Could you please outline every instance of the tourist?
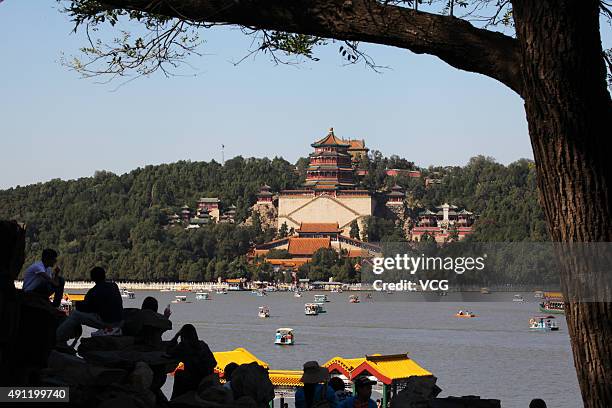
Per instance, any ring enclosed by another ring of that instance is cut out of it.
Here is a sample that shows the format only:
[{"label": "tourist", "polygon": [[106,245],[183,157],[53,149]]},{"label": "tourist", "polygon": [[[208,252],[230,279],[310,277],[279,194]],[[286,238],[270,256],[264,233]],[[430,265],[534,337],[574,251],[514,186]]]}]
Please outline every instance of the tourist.
[{"label": "tourist", "polygon": [[314,361],[309,361],[304,364],[303,369],[303,375],[300,381],[305,385],[296,390],[295,395],[295,408],[308,408],[319,407],[334,408],[338,405],[336,395],[333,389],[327,385],[329,378],[329,373],[327,368],[319,366],[318,362]]},{"label": "tourist", "polygon": [[149,296],[144,299],[142,304],[141,309],[130,308],[124,309],[123,314],[122,333],[126,335],[135,337],[135,344],[143,345],[155,349],[163,349],[162,336],[164,332],[172,329],[172,323],[169,319],[171,312],[169,306],[164,310],[163,315],[158,313],[158,301],[153,297]]},{"label": "tourist", "polygon": [[52,249],[44,249],[42,253],[41,260],[34,263],[28,267],[24,273],[23,288],[23,292],[29,292],[38,293],[48,298],[49,296],[54,295],[53,304],[54,307],[59,307],[63,296],[64,286],[65,282],[64,278],[60,276],[61,269],[56,265],[58,256],[56,251]]},{"label": "tourist", "polygon": [[343,380],[339,377],[334,377],[329,380],[329,385],[334,391],[336,395],[337,402],[340,403],[353,394],[345,390],[345,384]]},{"label": "tourist", "polygon": [[226,382],[225,381],[224,388],[225,388],[231,391],[231,381],[232,375],[236,368],[240,367],[237,363],[231,362],[224,367],[224,378]]},{"label": "tourist", "polygon": [[354,381],[356,396],[348,397],[340,406],[340,408],[377,408],[377,404],[371,398],[372,389],[372,385],[376,385],[376,381],[371,380],[364,376],[360,376],[362,377],[357,377]]},{"label": "tourist", "polygon": [[76,308],[64,322],[58,327],[56,335],[59,348],[65,348],[68,340],[72,338],[78,338],[79,332],[82,324],[100,330],[91,334],[94,335],[120,335],[121,331],[120,327],[123,309],[121,295],[119,289],[115,283],[106,281],[106,274],[104,269],[100,267],[94,267],[90,272],[91,279],[96,284],[87,293],[83,301],[76,304]]},{"label": "tourist", "polygon": [[[196,391],[202,379],[212,374],[217,363],[207,344],[203,341],[199,339],[195,327],[190,324],[185,324],[169,343],[167,352],[170,356],[175,357],[183,363],[184,369],[176,372],[174,380],[174,385],[171,400],[190,391]],[[180,342],[177,341],[180,336]]]},{"label": "tourist", "polygon": [[529,408],[547,408],[547,406],[544,400],[537,398],[539,399],[533,399],[530,403]]}]

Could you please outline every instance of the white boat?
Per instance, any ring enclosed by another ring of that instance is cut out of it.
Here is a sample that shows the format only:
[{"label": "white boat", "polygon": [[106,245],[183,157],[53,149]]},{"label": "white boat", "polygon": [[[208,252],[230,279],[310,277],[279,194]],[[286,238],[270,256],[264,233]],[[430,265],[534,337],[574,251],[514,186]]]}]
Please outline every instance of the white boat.
[{"label": "white boat", "polygon": [[317,303],[322,303],[329,302],[327,295],[323,294],[318,294],[314,295],[314,302]]},{"label": "white boat", "polygon": [[224,295],[228,293],[227,289],[223,288],[217,288],[215,291],[215,293],[220,295]]},{"label": "white boat", "polygon": [[356,295],[350,295],[349,298],[348,297],[350,303],[360,303],[359,297]]},{"label": "white boat", "polygon": [[135,295],[133,291],[130,291],[124,288],[120,291],[122,299],[123,298],[134,299],[135,297]]},{"label": "white boat", "polygon": [[317,304],[315,303],[306,303],[304,307],[305,315],[310,316],[315,316],[319,314],[319,308]]},{"label": "white boat", "polygon": [[174,291],[169,287],[164,288],[160,289],[160,292],[169,292]]},{"label": "white boat", "polygon": [[200,291],[196,292],[196,300],[210,300],[210,293],[206,292],[205,292]]},{"label": "white boat", "polygon": [[302,295],[299,291],[295,291],[294,293],[294,297],[299,298],[303,297],[302,296]]},{"label": "white boat", "polygon": [[179,295],[175,296],[175,300],[172,300],[171,304],[172,303],[191,303],[187,301],[187,296],[182,295]]},{"label": "white boat", "polygon": [[267,293],[262,289],[261,289],[257,291],[257,296],[264,297],[262,296],[267,296]]},{"label": "white boat", "polygon": [[344,291],[340,288],[332,288],[330,292],[333,293],[341,293]]},{"label": "white boat", "polygon": [[545,296],[544,292],[539,290],[534,292],[534,298],[541,299],[543,299]]},{"label": "white boat", "polygon": [[519,294],[515,294],[513,298],[513,302],[524,302],[524,298]]},{"label": "white boat", "polygon": [[292,328],[280,328],[276,330],[275,340],[275,344],[278,345],[294,345],[295,340],[293,330]]},{"label": "white boat", "polygon": [[532,331],[558,331],[559,329],[556,321],[554,316],[548,315],[543,315],[541,316],[536,316],[532,317],[529,321],[529,329]]},{"label": "white boat", "polygon": [[259,307],[258,316],[260,318],[266,318],[270,317],[270,312],[268,307],[266,306],[261,306]]}]

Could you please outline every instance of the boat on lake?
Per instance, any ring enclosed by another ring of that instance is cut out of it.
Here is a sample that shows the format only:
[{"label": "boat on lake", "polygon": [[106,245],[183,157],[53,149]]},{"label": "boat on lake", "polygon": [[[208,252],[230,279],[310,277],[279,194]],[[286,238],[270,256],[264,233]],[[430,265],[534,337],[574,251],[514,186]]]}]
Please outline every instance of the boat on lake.
[{"label": "boat on lake", "polygon": [[315,303],[306,303],[304,307],[304,311],[305,315],[310,316],[315,316],[319,314],[319,308],[317,304]]},{"label": "boat on lake", "polygon": [[173,291],[172,288],[168,287],[166,287],[159,290],[161,292],[169,292]]},{"label": "boat on lake", "polygon": [[534,298],[541,299],[545,298],[544,297],[544,292],[539,290],[534,292]]},{"label": "boat on lake", "polygon": [[356,295],[350,295],[348,299],[350,303],[360,303],[360,300],[358,296]]},{"label": "boat on lake", "polygon": [[270,316],[270,312],[268,306],[260,306],[258,312],[258,317],[261,318],[269,318]]},{"label": "boat on lake", "polygon": [[220,295],[224,295],[228,293],[227,289],[223,288],[217,288],[215,291],[215,293]]},{"label": "boat on lake", "polygon": [[512,301],[515,302],[524,302],[524,300],[523,296],[519,294],[515,294]]},{"label": "boat on lake", "polygon": [[200,291],[196,292],[196,300],[210,300],[210,293],[206,292],[205,292]]},{"label": "boat on lake", "polygon": [[189,286],[182,286],[176,291],[181,292],[191,292],[191,287]]},{"label": "boat on lake", "polygon": [[544,315],[542,316],[536,316],[532,317],[529,321],[529,329],[533,331],[558,331],[559,329],[558,325],[554,316],[548,315]]},{"label": "boat on lake", "polygon": [[175,295],[175,300],[171,300],[173,301],[170,303],[192,303],[187,301],[187,296],[181,295],[177,295],[176,297]]},{"label": "boat on lake", "polygon": [[323,313],[326,313],[326,310],[324,308],[324,303],[318,302],[314,304],[318,305],[317,306],[319,315],[320,314]]},{"label": "boat on lake", "polygon": [[123,298],[134,299],[135,297],[135,295],[133,291],[130,291],[124,288],[120,290],[121,297]]},{"label": "boat on lake", "polygon": [[565,314],[565,307],[563,295],[559,292],[545,292],[544,295],[543,302],[540,303],[539,306],[540,311],[547,314]]},{"label": "boat on lake", "polygon": [[329,302],[327,295],[323,294],[315,294],[314,297],[314,302],[317,303],[322,303]]},{"label": "boat on lake", "polygon": [[299,298],[303,297],[302,296],[302,295],[299,291],[295,291],[294,293],[294,297]]},{"label": "boat on lake", "polygon": [[275,344],[278,345],[294,345],[295,340],[293,330],[292,328],[280,328],[276,330],[275,340]]},{"label": "boat on lake", "polygon": [[486,287],[482,287],[480,290],[480,293],[483,294],[489,294],[491,293],[490,289]]},{"label": "boat on lake", "polygon": [[477,315],[473,313],[474,312],[459,310],[455,315],[455,317],[460,318],[473,318],[477,317]]}]

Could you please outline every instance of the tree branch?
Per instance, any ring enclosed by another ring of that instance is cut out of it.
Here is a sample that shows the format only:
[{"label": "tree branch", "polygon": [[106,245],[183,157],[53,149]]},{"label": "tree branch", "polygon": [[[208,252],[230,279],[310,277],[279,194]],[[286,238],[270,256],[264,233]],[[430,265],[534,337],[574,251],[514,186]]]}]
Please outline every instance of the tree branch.
[{"label": "tree branch", "polygon": [[348,41],[356,41],[382,44],[407,49],[418,54],[430,54],[436,56],[456,68],[485,75],[500,81],[521,95],[522,89],[519,52],[516,40],[500,33],[477,28],[468,22],[457,18],[421,12],[393,5],[386,5],[374,0],[97,0],[97,4],[102,8],[135,10],[202,23],[221,23],[303,34]]}]

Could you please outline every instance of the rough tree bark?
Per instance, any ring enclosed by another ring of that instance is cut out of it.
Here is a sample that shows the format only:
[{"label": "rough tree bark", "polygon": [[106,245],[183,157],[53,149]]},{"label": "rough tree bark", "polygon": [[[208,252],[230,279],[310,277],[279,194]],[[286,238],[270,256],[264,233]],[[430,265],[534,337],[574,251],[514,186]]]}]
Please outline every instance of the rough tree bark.
[{"label": "rough tree bark", "polygon": [[[604,64],[598,22],[599,4],[598,0],[512,0],[517,31],[517,39],[474,27],[467,22],[453,17],[434,15],[369,0],[99,0],[105,7],[149,11],[168,16],[203,22],[236,24],[244,26],[389,45],[437,56],[456,68],[489,76],[505,84],[523,97],[537,170],[540,193],[552,240],[569,242],[612,241],[612,214],[609,188],[612,183],[612,167],[606,162],[608,121],[612,116],[612,103],[606,89]],[[568,296],[567,317],[577,372],[585,407],[612,408],[612,303],[582,303]],[[568,266],[560,272],[565,290],[575,284],[575,271]]]},{"label": "rough tree bark", "polygon": [[[514,0],[514,15],[521,52],[524,83],[523,95],[538,177],[539,190],[552,239],[561,242],[612,242],[612,213],[610,191],[612,180],[612,166],[609,161],[609,121],[612,116],[612,104],[606,88],[604,64],[599,29],[599,2],[595,0],[586,1],[552,0],[542,1]],[[608,297],[606,302],[580,302],[577,287],[582,284],[576,279],[581,264],[564,263],[561,278],[567,302],[566,317],[570,333],[575,364],[585,406],[590,408],[612,406],[612,305]]]}]

